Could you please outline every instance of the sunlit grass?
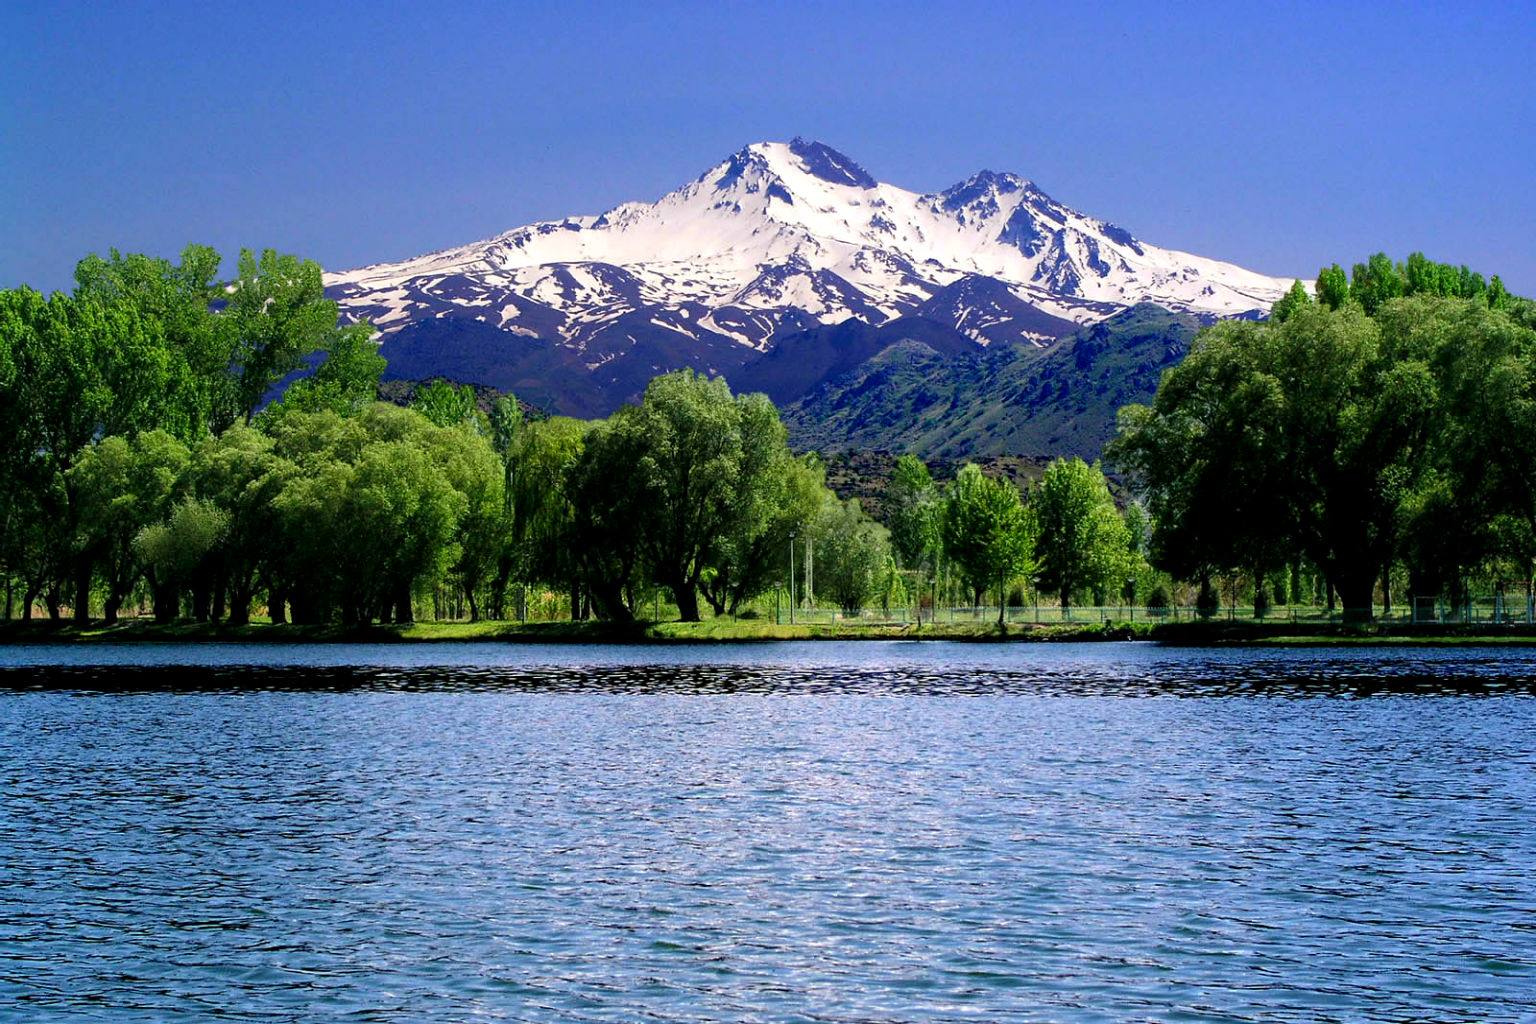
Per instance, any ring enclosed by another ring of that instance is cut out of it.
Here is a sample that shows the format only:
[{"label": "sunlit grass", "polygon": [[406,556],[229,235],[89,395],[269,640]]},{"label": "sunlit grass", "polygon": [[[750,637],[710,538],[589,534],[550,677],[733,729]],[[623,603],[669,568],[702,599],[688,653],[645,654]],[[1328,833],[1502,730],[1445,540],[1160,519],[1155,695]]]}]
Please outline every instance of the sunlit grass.
[{"label": "sunlit grass", "polygon": [[1340,626],[1209,622],[1162,623],[1115,621],[1074,624],[1011,623],[1001,628],[994,618],[920,624],[834,618],[790,624],[769,616],[707,616],[700,622],[642,620],[626,623],[590,621],[423,621],[409,624],[360,627],[255,623],[244,626],[183,621],[161,626],[148,619],[127,619],[111,628],[97,622],[82,628],[69,621],[0,622],[0,643],[157,641],[162,642],[307,642],[334,643],[383,642],[659,643],[718,643],[808,640],[1097,641],[1140,639],[1179,645],[1356,645],[1536,644],[1536,632],[1528,628],[1416,627],[1389,625]]}]

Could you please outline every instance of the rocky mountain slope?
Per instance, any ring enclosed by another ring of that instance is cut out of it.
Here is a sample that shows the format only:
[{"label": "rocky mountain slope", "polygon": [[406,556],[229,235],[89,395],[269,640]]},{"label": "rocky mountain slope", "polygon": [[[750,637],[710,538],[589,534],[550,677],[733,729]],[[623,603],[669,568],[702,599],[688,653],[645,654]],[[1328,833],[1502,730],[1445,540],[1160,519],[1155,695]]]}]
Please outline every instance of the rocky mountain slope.
[{"label": "rocky mountain slope", "polygon": [[957,359],[915,339],[896,340],[855,368],[825,382],[782,411],[796,447],[826,452],[855,451],[911,452],[927,458],[958,459],[1005,455],[1098,457],[1114,432],[1116,411],[1124,404],[1149,402],[1164,370],[1180,361],[1201,325],[1196,317],[1143,303],[1075,332],[1048,349],[1001,344]]}]

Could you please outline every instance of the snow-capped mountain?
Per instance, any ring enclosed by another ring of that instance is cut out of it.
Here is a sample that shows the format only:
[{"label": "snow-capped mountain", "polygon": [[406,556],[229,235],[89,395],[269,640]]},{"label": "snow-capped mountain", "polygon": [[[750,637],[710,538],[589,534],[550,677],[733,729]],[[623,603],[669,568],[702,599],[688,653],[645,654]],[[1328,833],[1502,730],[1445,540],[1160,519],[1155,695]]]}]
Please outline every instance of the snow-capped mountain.
[{"label": "snow-capped mountain", "polygon": [[395,374],[439,373],[496,384],[574,412],[603,412],[637,392],[651,375],[685,365],[726,372],[737,386],[751,387],[748,364],[782,337],[855,317],[873,325],[921,316],[983,345],[1006,342],[1040,345],[1141,301],[1213,318],[1259,314],[1283,294],[1292,281],[1142,242],[1123,229],[1068,208],[1019,176],[983,171],[941,193],[921,194],[877,181],[846,156],[818,142],[754,143],[655,203],[626,203],[603,214],[524,226],[487,240],[401,262],[327,275],[328,291],[349,318],[368,317],[380,331]]}]

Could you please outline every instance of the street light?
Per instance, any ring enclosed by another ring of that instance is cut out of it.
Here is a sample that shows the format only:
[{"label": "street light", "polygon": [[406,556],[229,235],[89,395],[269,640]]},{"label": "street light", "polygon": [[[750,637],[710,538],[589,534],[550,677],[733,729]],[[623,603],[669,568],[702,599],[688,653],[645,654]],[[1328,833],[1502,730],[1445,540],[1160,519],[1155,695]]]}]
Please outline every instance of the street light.
[{"label": "street light", "polygon": [[794,624],[795,596],[794,569],[794,545],[795,531],[789,531],[789,588],[790,610],[790,624]]}]

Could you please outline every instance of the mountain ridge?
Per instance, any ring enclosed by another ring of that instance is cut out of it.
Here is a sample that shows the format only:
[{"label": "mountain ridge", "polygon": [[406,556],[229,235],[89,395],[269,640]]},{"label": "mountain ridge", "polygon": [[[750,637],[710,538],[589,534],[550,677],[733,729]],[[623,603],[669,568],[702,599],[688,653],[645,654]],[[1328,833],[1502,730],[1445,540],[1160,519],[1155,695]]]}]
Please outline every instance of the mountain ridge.
[{"label": "mountain ridge", "polygon": [[766,358],[780,343],[854,319],[874,328],[919,319],[935,325],[979,351],[998,344],[1046,347],[1073,331],[1148,300],[1203,319],[1260,314],[1292,284],[1226,263],[1151,245],[1122,228],[1071,209],[1019,175],[983,170],[940,192],[921,194],[880,182],[847,156],[823,143],[798,139],[750,144],[653,203],[627,202],[602,213],[522,226],[481,241],[406,260],[327,275],[327,290],[347,319],[369,318],[378,329],[391,376],[418,378],[440,374],[525,392],[563,413],[600,416],[638,395],[652,375],[685,366],[725,375],[740,390],[760,390],[753,373],[784,364]]}]

